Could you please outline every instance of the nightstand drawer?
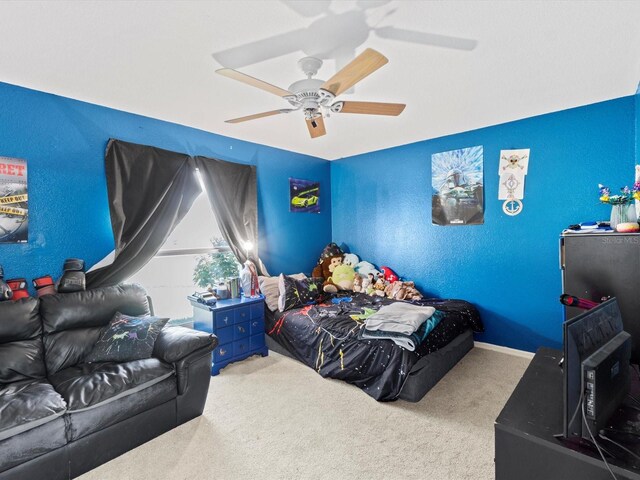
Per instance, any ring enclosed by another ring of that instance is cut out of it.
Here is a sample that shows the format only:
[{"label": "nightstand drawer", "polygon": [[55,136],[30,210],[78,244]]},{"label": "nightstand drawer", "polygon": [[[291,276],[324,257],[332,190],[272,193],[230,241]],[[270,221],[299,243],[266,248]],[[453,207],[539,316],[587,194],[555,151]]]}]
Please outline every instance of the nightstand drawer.
[{"label": "nightstand drawer", "polygon": [[243,322],[241,323],[237,323],[237,324],[233,326],[233,339],[236,340],[249,336],[249,322]]},{"label": "nightstand drawer", "polygon": [[260,303],[250,305],[251,313],[250,312],[251,318],[252,319],[262,317],[264,316],[264,303],[262,302],[258,302]]},{"label": "nightstand drawer", "polygon": [[265,347],[265,338],[264,333],[263,333],[256,335],[252,335],[250,338],[250,350],[253,351],[260,349],[264,347]]},{"label": "nightstand drawer", "polygon": [[221,328],[217,329],[215,335],[217,336],[219,344],[224,344],[232,342],[234,338],[234,326],[228,326],[230,327]]},{"label": "nightstand drawer", "polygon": [[250,351],[249,350],[249,338],[244,338],[244,339],[236,341],[233,342],[233,355],[237,357],[238,356],[245,354]]},{"label": "nightstand drawer", "polygon": [[262,317],[260,318],[252,319],[250,322],[250,335],[255,335],[259,333],[264,333],[265,324],[264,323],[264,318]]},{"label": "nightstand drawer", "polygon": [[219,363],[225,361],[233,356],[233,343],[227,343],[229,344],[219,345],[214,351],[214,363]]},{"label": "nightstand drawer", "polygon": [[235,323],[239,323],[248,321],[250,318],[250,307],[248,306],[241,306],[243,307],[236,308],[235,311]]},{"label": "nightstand drawer", "polygon": [[215,324],[217,328],[222,328],[230,326],[234,323],[234,310],[227,310],[220,312],[215,312],[214,317]]}]

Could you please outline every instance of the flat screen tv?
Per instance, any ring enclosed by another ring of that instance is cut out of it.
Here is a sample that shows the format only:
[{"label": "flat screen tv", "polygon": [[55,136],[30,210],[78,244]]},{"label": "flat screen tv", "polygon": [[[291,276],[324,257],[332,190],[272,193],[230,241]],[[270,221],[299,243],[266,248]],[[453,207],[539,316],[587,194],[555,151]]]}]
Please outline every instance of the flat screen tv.
[{"label": "flat screen tv", "polygon": [[623,331],[622,320],[617,300],[613,298],[563,323],[564,364],[563,369],[564,391],[564,436],[589,438],[586,422],[594,436],[601,429],[628,393],[630,380],[629,361],[631,350],[631,339],[629,334]]}]

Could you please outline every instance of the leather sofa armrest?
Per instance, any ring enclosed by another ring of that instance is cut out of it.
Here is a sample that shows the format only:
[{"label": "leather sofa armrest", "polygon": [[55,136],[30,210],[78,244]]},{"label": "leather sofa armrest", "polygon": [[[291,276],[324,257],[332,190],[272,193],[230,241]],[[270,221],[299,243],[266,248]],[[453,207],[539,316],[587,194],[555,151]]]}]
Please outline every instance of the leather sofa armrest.
[{"label": "leather sofa armrest", "polygon": [[210,352],[217,346],[218,340],[216,336],[211,334],[179,326],[171,326],[163,328],[156,340],[153,352],[153,356],[165,362],[173,364],[194,353],[202,354]]}]

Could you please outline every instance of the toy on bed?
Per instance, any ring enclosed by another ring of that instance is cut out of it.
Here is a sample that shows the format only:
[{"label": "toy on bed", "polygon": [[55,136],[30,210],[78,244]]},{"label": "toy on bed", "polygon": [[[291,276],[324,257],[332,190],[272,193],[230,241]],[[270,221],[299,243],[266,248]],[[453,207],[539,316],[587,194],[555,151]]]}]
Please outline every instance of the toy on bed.
[{"label": "toy on bed", "polygon": [[[313,277],[323,278],[324,282],[322,286],[324,292],[329,293],[336,293],[341,288],[339,283],[335,282],[333,278],[334,273],[338,267],[342,267],[342,256],[332,256],[323,259],[320,265],[315,267],[312,273]],[[351,286],[353,283],[353,277],[351,280]],[[340,279],[343,279],[340,274]],[[342,270],[338,270],[339,273]]]},{"label": "toy on bed", "polygon": [[335,243],[330,243],[323,250],[317,264],[312,273],[312,277],[319,277],[325,279],[322,288],[325,293],[335,293],[339,291],[350,290],[374,296],[384,297],[392,299],[409,301],[423,298],[419,291],[415,288],[415,283],[410,281],[402,281],[398,275],[388,266],[382,266],[379,271],[371,262],[361,261],[357,254],[346,253]]}]

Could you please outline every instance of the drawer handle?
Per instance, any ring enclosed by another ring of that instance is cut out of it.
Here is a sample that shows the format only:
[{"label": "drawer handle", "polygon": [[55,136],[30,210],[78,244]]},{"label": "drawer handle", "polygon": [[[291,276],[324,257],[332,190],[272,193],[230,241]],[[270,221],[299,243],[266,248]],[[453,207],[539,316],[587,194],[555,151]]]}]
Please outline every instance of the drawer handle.
[{"label": "drawer handle", "polygon": [[245,331],[244,327],[240,326],[238,326],[238,328],[239,332],[244,333]]},{"label": "drawer handle", "polygon": [[227,351],[226,353],[226,350],[221,348],[219,351],[220,355],[222,356],[226,355]]},{"label": "drawer handle", "polygon": [[252,326],[256,327],[258,326],[258,322],[256,321],[255,320],[252,324]]},{"label": "drawer handle", "polygon": [[228,322],[228,317],[224,317],[223,320],[226,325]]}]

